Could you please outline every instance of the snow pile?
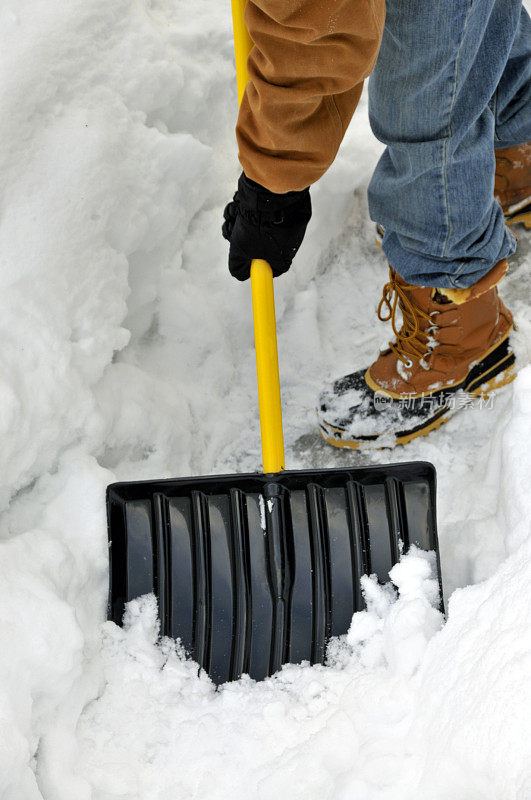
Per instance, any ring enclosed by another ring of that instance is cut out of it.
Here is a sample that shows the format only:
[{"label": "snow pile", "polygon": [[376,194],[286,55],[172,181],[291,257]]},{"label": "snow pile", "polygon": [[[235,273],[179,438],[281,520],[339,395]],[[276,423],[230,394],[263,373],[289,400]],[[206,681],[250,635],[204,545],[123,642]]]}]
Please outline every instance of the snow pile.
[{"label": "snow pile", "polygon": [[[100,674],[89,661],[100,649],[100,622],[104,614],[107,574],[104,508],[99,501],[110,475],[83,453],[73,450],[62,459],[56,474],[41,478],[29,494],[25,493],[13,503],[10,520],[4,515],[4,531],[11,522],[14,535],[0,544],[0,798],[8,800],[32,800],[43,796],[37,787],[35,771],[45,772],[39,783],[43,794],[49,784],[64,787],[65,795],[84,797],[77,790],[72,760],[75,750],[74,729],[87,698],[98,693]],[[66,771],[69,780],[62,780]]]},{"label": "snow pile", "polygon": [[500,797],[525,799],[531,795],[531,775],[530,762],[531,722],[529,716],[531,693],[529,678],[531,667],[531,538],[511,556],[493,578],[483,584],[455,592],[450,601],[449,621],[428,652],[418,676],[418,684],[423,703],[417,708],[412,727],[424,750],[424,765],[418,789],[419,797],[429,795],[434,798],[475,797],[495,800]]},{"label": "snow pile", "polygon": [[[1,56],[3,108],[0,142],[2,268],[0,272],[1,402],[3,498],[54,466],[59,451],[81,437],[95,451],[110,434],[112,420],[102,419],[93,390],[113,356],[132,336],[139,340],[154,324],[154,301],[160,294],[164,273],[172,263],[174,285],[179,282],[180,256],[189,223],[211,194],[215,159],[212,149],[188,130],[207,136],[219,125],[229,139],[235,114],[218,102],[215,121],[207,109],[196,106],[199,87],[210,87],[201,100],[207,105],[220,84],[228,87],[233,75],[227,15],[214,13],[205,1],[194,4],[193,20],[189,18],[190,9],[171,9],[170,4],[135,5],[127,0],[60,3],[29,1],[3,4],[4,42]],[[196,65],[194,51],[201,41],[189,45],[190,25],[194,34],[200,27],[213,50]],[[190,414],[184,402],[179,409],[182,435],[190,426]],[[120,381],[129,386],[134,380],[131,370],[119,372]],[[169,35],[164,29],[170,20],[173,24]],[[215,44],[222,35],[220,53]]]},{"label": "snow pile", "polygon": [[[117,351],[142,339],[153,326],[164,275],[171,264],[175,282],[190,221],[210,196],[216,153],[201,139],[219,128],[232,140],[234,106],[219,102],[215,120],[206,109],[221,85],[229,87],[233,71],[228,19],[204,2],[194,3],[194,13],[169,3],[135,4],[126,0],[61,3],[35,0],[9,1],[0,9],[4,38],[0,61],[3,107],[0,129],[0,352],[1,508],[20,488],[25,488],[2,516],[0,556],[0,677],[0,797],[21,800],[56,795],[82,797],[73,762],[75,724],[85,701],[98,691],[98,672],[88,664],[100,647],[99,627],[105,614],[107,551],[103,500],[105,485],[115,477],[100,465],[117,459],[113,447],[123,431],[134,458],[143,461],[147,449],[157,447],[157,405],[169,397],[168,412],[158,438],[176,457],[166,468],[189,468],[191,415],[185,399],[129,365],[111,363]],[[135,440],[133,430],[143,428],[148,442]],[[194,54],[202,40],[204,55],[199,63]],[[199,85],[205,107],[196,106]]]},{"label": "snow pile", "polygon": [[437,608],[439,601],[439,587],[436,578],[436,567],[434,553],[428,554],[413,547],[389,573],[389,577],[398,590],[398,598],[391,584],[382,587],[372,578],[366,575],[361,580],[368,611],[354,614],[351,627],[347,636],[347,642],[352,646],[364,644],[360,661],[366,666],[377,666],[385,663],[394,671],[406,676],[411,676],[420,662],[428,641],[441,626],[441,615]]},{"label": "snow pile", "polygon": [[2,800],[119,800],[301,797],[524,800],[531,795],[529,696],[530,634],[531,406],[531,315],[529,307],[529,238],[525,233],[501,292],[518,319],[517,347],[522,371],[514,387],[500,394],[492,407],[462,411],[439,431],[399,452],[344,453],[325,446],[316,433],[314,403],[324,381],[366,366],[388,334],[373,314],[388,270],[374,246],[363,190],[379,151],[361,108],[336,165],[313,192],[314,216],[295,268],[276,283],[287,461],[291,467],[321,467],[416,458],[434,461],[439,473],[439,542],[450,617],[441,631],[426,557],[414,553],[392,571],[399,595],[365,581],[368,611],[355,617],[348,638],[332,646],[329,667],[290,666],[262,685],[243,680],[218,691],[167,643],[158,647],[153,603],[133,604],[126,631],[105,624],[107,549],[104,510],[104,487],[114,479],[254,470],[260,463],[249,288],[227,278],[225,245],[219,234],[222,206],[234,189],[238,172],[233,133],[236,103],[229,7],[210,0],[69,0],[5,0],[0,11],[4,34],[0,62],[4,106],[0,124],[0,410],[2,487],[0,499],[0,792]]},{"label": "snow pile", "polygon": [[[157,647],[158,624],[153,596],[129,604],[123,631],[111,623],[106,624],[103,654],[106,684],[104,694],[85,713],[78,730],[84,748],[79,771],[92,782],[98,796],[161,798],[166,796],[218,798],[239,797],[317,797],[322,792],[343,792],[363,779],[369,784],[376,779],[375,758],[383,760],[390,740],[399,747],[399,733],[411,712],[407,682],[424,655],[428,641],[441,626],[443,616],[431,606],[437,599],[437,585],[432,576],[433,562],[423,553],[408,554],[392,571],[400,592],[397,600],[391,587],[382,588],[368,578],[364,581],[369,610],[355,615],[349,635],[334,642],[328,668],[288,665],[277,676],[258,684],[247,679],[216,689],[204,675],[197,677],[197,666],[183,658],[169,640]],[[374,690],[382,696],[385,706],[367,719],[370,697]],[[387,711],[396,703],[396,718],[386,732]],[[385,731],[385,742],[377,741]]]}]

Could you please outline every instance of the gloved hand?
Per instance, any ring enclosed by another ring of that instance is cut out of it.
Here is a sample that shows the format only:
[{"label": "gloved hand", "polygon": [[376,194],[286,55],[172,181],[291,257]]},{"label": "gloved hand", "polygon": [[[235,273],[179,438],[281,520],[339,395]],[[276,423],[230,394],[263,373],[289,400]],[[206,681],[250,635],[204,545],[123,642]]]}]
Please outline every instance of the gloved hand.
[{"label": "gloved hand", "polygon": [[311,214],[311,203],[309,189],[281,194],[274,193],[251,180],[242,172],[238,184],[238,189],[232,202],[227,205],[224,211],[223,237],[230,242],[229,257],[229,272],[240,281],[247,280],[250,276],[251,260],[256,259],[264,259],[270,264],[275,278],[290,269],[292,261],[302,242]]}]

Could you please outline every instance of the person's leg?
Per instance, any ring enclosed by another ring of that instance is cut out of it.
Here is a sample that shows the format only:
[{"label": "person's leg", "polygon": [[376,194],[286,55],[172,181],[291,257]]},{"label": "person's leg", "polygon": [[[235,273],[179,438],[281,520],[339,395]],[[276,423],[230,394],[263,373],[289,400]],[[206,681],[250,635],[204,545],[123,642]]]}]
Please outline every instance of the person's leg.
[{"label": "person's leg", "polygon": [[[522,0],[388,0],[386,25],[377,65],[370,81],[369,104],[373,133],[388,146],[377,166],[369,188],[369,206],[372,219],[384,226],[383,248],[393,268],[410,284],[440,287],[470,287],[502,259],[515,251],[515,237],[506,227],[502,210],[493,198],[495,117],[492,108],[493,96],[502,78],[506,78],[498,95],[499,131],[506,135],[510,120],[503,116],[516,106],[507,100],[510,90],[508,63],[521,23]],[[515,53],[515,67],[527,55]]]},{"label": "person's leg", "polygon": [[496,120],[495,135],[496,158],[495,195],[503,210],[507,223],[511,225],[524,224],[527,228],[531,228],[531,20],[523,7],[515,40],[505,69],[491,104]]},{"label": "person's leg", "polygon": [[493,98],[492,105],[495,116],[495,133],[494,144],[497,149],[503,149],[526,143],[531,140],[531,21],[526,10],[522,7],[521,13],[513,46],[504,71]]},{"label": "person's leg", "polygon": [[367,369],[357,370],[331,383],[321,394],[318,410],[321,433],[328,442],[338,447],[392,446],[429,433],[447,420],[471,398],[484,396],[513,381],[515,356],[510,343],[513,317],[500,299],[497,286],[509,267],[505,257],[514,251],[515,239],[505,224],[503,210],[494,197],[494,142],[496,117],[500,144],[525,136],[528,109],[524,95],[530,90],[518,71],[528,69],[528,41],[519,0],[388,0],[388,17],[378,64],[370,85],[370,112],[374,133],[388,145],[371,182],[368,196],[372,219],[385,227],[383,247],[392,268],[377,312],[380,319],[392,322],[394,338]]}]

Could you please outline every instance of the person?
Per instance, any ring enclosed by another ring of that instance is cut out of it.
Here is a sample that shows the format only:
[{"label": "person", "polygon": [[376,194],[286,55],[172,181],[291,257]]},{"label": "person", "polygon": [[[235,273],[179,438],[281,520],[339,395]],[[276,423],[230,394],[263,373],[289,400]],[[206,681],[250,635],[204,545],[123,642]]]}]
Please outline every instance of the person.
[{"label": "person", "polygon": [[237,135],[242,172],[234,199],[225,208],[223,234],[229,241],[229,270],[239,281],[249,278],[251,258],[267,259],[276,277],[287,271],[302,241],[311,214],[310,187],[332,163],[361,94],[364,79],[374,70],[369,83],[369,116],[374,135],[386,145],[368,187],[369,211],[391,269],[378,310],[379,319],[391,322],[394,338],[367,369],[356,371],[333,382],[321,395],[318,409],[321,433],[334,446],[357,448],[362,442],[405,443],[438,427],[471,396],[484,395],[514,379],[514,355],[510,342],[513,318],[499,297],[498,288],[517,243],[510,226],[521,222],[531,228],[531,22],[521,0],[388,0],[386,11],[382,0],[247,0],[246,20],[254,45],[249,60],[250,79],[239,112]]}]

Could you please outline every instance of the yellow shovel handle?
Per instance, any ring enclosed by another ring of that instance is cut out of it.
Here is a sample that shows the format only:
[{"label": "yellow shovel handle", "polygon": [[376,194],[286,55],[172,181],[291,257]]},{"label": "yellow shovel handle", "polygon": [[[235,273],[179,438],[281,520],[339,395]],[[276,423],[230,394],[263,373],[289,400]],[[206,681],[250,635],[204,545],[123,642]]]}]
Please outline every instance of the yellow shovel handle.
[{"label": "yellow shovel handle", "polygon": [[244,15],[246,3],[246,0],[231,0],[232,9],[233,29],[238,95],[238,102],[241,103],[245,89],[249,79],[247,67],[247,60],[253,46],[253,43],[245,23]]},{"label": "yellow shovel handle", "polygon": [[[273,280],[272,269],[265,260],[255,259],[251,266],[251,279],[258,392],[264,474],[282,471],[285,465],[276,329]],[[253,44],[244,20],[245,0],[232,0],[232,9],[238,94],[240,104],[249,79],[247,67],[247,60]]]}]

